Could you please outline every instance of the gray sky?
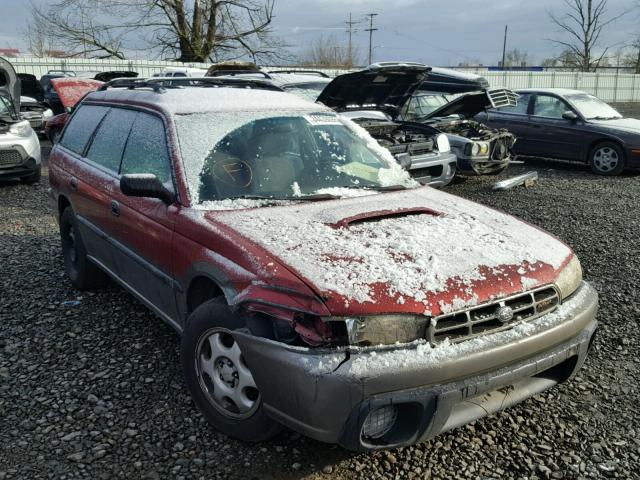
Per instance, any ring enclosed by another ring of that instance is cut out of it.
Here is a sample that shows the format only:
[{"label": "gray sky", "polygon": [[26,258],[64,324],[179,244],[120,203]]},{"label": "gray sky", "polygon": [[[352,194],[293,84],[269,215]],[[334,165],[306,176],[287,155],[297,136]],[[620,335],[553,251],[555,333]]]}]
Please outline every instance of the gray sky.
[{"label": "gray sky", "polygon": [[[292,53],[304,50],[312,39],[321,34],[333,34],[347,46],[346,21],[351,11],[354,20],[362,20],[353,38],[362,53],[366,54],[368,46],[368,35],[365,31],[365,13],[377,12],[374,27],[380,29],[374,33],[374,61],[391,60],[410,60],[436,65],[456,65],[460,62],[478,60],[484,64],[496,64],[501,54],[504,25],[509,24],[508,49],[513,48],[528,52],[537,63],[559,50],[547,39],[558,35],[557,28],[550,23],[547,12],[551,8],[561,13],[561,0],[393,0],[276,0],[275,12],[277,17],[273,24],[274,32],[291,46]],[[29,19],[28,0],[0,0],[0,47],[16,47],[26,51],[22,32]],[[616,48],[628,44],[634,36],[640,34],[638,11],[625,15],[605,30],[602,44],[616,44]],[[609,15],[615,15],[631,8],[636,0],[609,0]]]}]

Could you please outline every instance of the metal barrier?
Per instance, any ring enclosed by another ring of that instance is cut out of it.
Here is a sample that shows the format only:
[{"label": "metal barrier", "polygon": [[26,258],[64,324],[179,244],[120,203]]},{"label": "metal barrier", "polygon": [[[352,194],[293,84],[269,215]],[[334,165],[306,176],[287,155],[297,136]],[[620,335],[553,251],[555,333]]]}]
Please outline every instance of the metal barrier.
[{"label": "metal barrier", "polygon": [[[610,71],[602,73],[591,73],[555,71],[489,71],[485,68],[460,68],[460,70],[479,74],[487,78],[492,87],[504,87],[512,89],[525,88],[565,88],[581,90],[591,93],[608,102],[640,102],[640,75]],[[93,71],[124,70],[137,71],[141,77],[148,77],[169,67],[186,67],[207,69],[211,64],[203,63],[184,63],[165,61],[68,58],[24,58],[8,58],[19,73],[30,73],[39,77],[51,70],[84,70]],[[321,71],[331,77],[354,70],[339,68],[295,67],[295,68]],[[266,70],[289,69],[294,67],[274,67],[265,67]]]}]

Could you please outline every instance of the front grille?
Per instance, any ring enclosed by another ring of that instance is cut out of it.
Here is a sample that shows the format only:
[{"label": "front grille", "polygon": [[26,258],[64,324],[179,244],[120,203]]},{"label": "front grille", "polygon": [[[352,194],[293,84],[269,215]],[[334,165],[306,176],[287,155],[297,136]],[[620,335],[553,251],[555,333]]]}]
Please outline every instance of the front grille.
[{"label": "front grille", "polygon": [[514,92],[510,90],[506,89],[487,89],[487,94],[491,103],[493,108],[497,108],[511,106],[516,106],[517,100],[518,95]]},{"label": "front grille", "polygon": [[417,142],[405,144],[400,144],[388,146],[387,149],[394,155],[402,153],[408,153],[412,156],[422,155],[433,152],[434,148],[434,144],[433,141],[426,141],[424,142]]},{"label": "front grille", "polygon": [[0,150],[0,166],[12,166],[20,164],[22,162],[22,158],[19,152],[15,150]]},{"label": "front grille", "polygon": [[[433,318],[427,332],[427,340],[434,345],[448,338],[452,342],[460,342],[481,334],[491,333],[512,328],[515,324],[525,321],[530,321],[555,310],[561,301],[559,295],[555,287],[549,286],[488,303]],[[508,318],[509,309],[511,308],[512,318]]]}]

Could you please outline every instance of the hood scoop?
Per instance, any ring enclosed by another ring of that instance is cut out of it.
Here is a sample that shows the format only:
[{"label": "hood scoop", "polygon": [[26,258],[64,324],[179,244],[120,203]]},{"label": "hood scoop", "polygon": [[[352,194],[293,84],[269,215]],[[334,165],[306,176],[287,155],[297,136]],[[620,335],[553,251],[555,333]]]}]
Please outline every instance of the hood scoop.
[{"label": "hood scoop", "polygon": [[328,225],[334,228],[344,228],[355,225],[366,223],[379,221],[384,219],[395,218],[399,218],[418,215],[423,215],[440,216],[444,214],[431,209],[419,207],[420,208],[413,208],[390,210],[384,210],[367,212],[353,216],[344,218],[335,223],[329,224]]}]

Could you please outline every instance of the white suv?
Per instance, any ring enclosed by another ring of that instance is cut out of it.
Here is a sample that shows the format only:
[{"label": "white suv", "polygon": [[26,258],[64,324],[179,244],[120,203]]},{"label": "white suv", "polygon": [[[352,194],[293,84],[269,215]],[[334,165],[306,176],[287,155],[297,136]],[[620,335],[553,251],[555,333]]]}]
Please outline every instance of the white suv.
[{"label": "white suv", "polygon": [[28,120],[24,120],[19,116],[20,108],[20,82],[11,64],[4,59],[0,58],[0,178],[16,177],[29,184],[39,181],[41,173],[41,154],[39,141],[37,135],[32,128]]}]

